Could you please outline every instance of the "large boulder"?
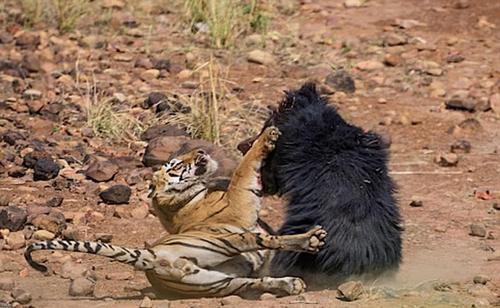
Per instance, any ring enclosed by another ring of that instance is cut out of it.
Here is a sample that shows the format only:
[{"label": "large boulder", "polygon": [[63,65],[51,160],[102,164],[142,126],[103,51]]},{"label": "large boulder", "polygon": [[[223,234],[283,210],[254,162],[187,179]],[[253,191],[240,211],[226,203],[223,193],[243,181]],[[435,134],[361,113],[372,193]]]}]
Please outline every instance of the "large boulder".
[{"label": "large boulder", "polygon": [[128,203],[131,195],[131,189],[126,185],[120,184],[109,187],[108,189],[107,189],[101,192],[99,195],[103,201],[107,204],[124,204]]},{"label": "large boulder", "polygon": [[11,205],[3,208],[0,211],[0,229],[8,229],[11,231],[18,231],[23,229],[23,227],[27,220],[27,211],[23,208]]},{"label": "large boulder", "polygon": [[107,160],[91,159],[87,166],[86,170],[84,172],[85,176],[97,182],[105,182],[111,180],[115,175],[118,171],[118,166],[112,162]]},{"label": "large boulder", "polygon": [[49,180],[55,178],[59,174],[60,168],[60,166],[50,158],[42,158],[38,160],[37,160],[34,166],[34,171],[33,178],[35,181],[44,180],[42,181]]}]

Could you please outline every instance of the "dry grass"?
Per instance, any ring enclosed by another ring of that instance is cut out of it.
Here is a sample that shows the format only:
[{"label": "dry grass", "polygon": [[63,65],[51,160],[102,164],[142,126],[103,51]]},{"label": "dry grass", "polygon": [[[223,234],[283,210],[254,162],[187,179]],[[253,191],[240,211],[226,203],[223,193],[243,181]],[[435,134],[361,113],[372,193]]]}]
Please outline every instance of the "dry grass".
[{"label": "dry grass", "polygon": [[267,30],[268,18],[262,10],[258,0],[245,1],[233,0],[186,0],[184,6],[185,14],[189,22],[192,29],[196,30],[195,27],[198,23],[207,24],[212,46],[216,48],[226,48],[232,46],[236,38],[241,34],[248,31],[263,32]]},{"label": "dry grass", "polygon": [[99,94],[95,89],[95,87],[89,88],[84,98],[85,105],[85,110],[87,122],[87,126],[92,129],[93,133],[98,137],[116,140],[119,141],[132,141],[137,140],[138,136],[144,131],[145,126],[128,112],[128,110],[120,110],[115,106],[113,98],[107,98]]},{"label": "dry grass", "polygon": [[24,22],[25,26],[32,27],[40,22],[44,19],[44,6],[43,1],[37,0],[20,0],[20,4],[25,17]]},{"label": "dry grass", "polygon": [[42,21],[55,26],[62,32],[69,32],[73,30],[82,17],[86,14],[89,9],[89,0],[20,0],[20,4],[25,17],[25,25],[30,27],[34,26]]},{"label": "dry grass", "polygon": [[67,32],[73,30],[76,25],[81,18],[86,14],[87,10],[88,0],[50,0],[53,11],[53,15],[56,21],[58,29],[62,32]]},{"label": "dry grass", "polygon": [[86,76],[80,69],[79,60],[75,62],[75,70],[76,78],[73,86],[83,100],[82,105],[86,116],[87,127],[91,128],[95,136],[116,141],[132,142],[138,140],[143,131],[152,125],[156,124],[156,120],[146,121],[147,125],[140,121],[130,112],[129,108],[123,108],[123,106],[116,106],[114,98],[105,95],[104,92],[99,90],[98,84],[94,76],[90,78]]},{"label": "dry grass", "polygon": [[268,114],[267,109],[260,106],[260,104],[250,102],[244,104],[237,99],[235,95],[231,93],[231,87],[236,85],[228,79],[227,73],[225,73],[212,57],[209,61],[201,65],[194,70],[200,77],[200,87],[190,95],[178,95],[180,102],[185,106],[191,109],[191,113],[184,113],[178,112],[172,115],[165,115],[158,121],[163,123],[183,126],[187,128],[188,133],[194,138],[204,139],[215,144],[221,145],[231,151],[235,151],[237,143],[242,140],[259,132],[261,124]]}]

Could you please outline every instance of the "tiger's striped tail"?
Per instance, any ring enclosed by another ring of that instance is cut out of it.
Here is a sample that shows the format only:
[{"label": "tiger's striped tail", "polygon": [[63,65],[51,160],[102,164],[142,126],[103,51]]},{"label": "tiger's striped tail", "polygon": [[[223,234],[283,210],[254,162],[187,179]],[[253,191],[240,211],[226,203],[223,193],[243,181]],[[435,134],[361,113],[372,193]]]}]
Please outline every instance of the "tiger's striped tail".
[{"label": "tiger's striped tail", "polygon": [[47,271],[47,267],[33,260],[31,253],[38,250],[61,250],[86,253],[108,257],[123,263],[129,264],[140,270],[146,270],[153,269],[156,256],[152,250],[146,249],[131,249],[124,247],[110,245],[105,243],[85,241],[61,240],[49,240],[51,241],[46,241],[34,243],[28,246],[25,251],[24,256],[29,265],[38,271],[45,272]]}]

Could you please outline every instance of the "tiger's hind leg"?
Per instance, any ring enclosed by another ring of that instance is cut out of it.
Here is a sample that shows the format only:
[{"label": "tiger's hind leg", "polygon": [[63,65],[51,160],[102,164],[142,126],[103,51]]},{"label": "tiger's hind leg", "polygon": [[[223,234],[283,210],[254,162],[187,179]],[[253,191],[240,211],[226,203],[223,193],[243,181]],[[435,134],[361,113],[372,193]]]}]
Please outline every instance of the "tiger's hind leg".
[{"label": "tiger's hind leg", "polygon": [[291,235],[271,235],[260,233],[239,233],[217,236],[215,239],[219,240],[226,244],[228,249],[238,253],[242,253],[247,252],[264,249],[279,250],[296,251],[314,253],[318,252],[324,244],[324,240],[327,234],[325,230],[320,226],[315,226],[306,233]]},{"label": "tiger's hind leg", "polygon": [[159,255],[164,251],[169,250],[169,256],[170,260],[175,260],[178,258],[182,258],[190,260],[200,267],[214,267],[232,259],[245,253],[261,250],[284,250],[314,253],[318,252],[325,243],[326,232],[319,225],[305,233],[292,235],[283,235],[279,236],[248,232],[242,233],[214,234],[195,232],[169,236],[152,249]]},{"label": "tiger's hind leg", "polygon": [[208,270],[200,267],[192,262],[191,267],[193,270],[188,274],[181,277],[175,278],[169,275],[166,276],[159,272],[154,270],[146,272],[146,276],[156,291],[163,295],[170,294],[178,294],[190,297],[216,297],[225,296],[233,294],[244,294],[251,291],[257,291],[261,293],[267,292],[279,295],[294,295],[302,293],[305,289],[305,284],[302,279],[295,277],[288,277],[274,278],[270,277],[254,278],[235,277],[225,273],[213,270]]}]

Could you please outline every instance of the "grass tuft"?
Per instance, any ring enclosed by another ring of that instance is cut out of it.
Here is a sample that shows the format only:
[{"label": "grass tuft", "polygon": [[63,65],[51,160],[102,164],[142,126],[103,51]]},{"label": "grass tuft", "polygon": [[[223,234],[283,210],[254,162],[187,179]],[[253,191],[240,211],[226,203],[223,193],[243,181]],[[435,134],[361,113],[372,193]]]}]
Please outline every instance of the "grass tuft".
[{"label": "grass tuft", "polygon": [[236,149],[238,142],[259,132],[259,127],[256,127],[255,123],[261,123],[268,115],[268,110],[257,103],[243,103],[239,101],[235,95],[231,93],[231,87],[236,84],[228,80],[227,73],[224,73],[212,57],[209,61],[201,65],[194,70],[200,77],[200,88],[189,95],[176,95],[182,105],[190,109],[190,113],[185,113],[179,112],[163,116],[158,121],[164,123],[185,127],[192,138],[197,138],[209,141],[215,144],[223,146],[237,156]]},{"label": "grass tuft", "polygon": [[89,2],[89,0],[20,0],[20,4],[25,17],[24,20],[25,26],[29,27],[33,27],[42,21],[57,27],[60,32],[63,33],[72,31],[83,16],[87,13]]},{"label": "grass tuft", "polygon": [[92,129],[94,135],[98,137],[121,141],[132,141],[137,140],[138,136],[144,131],[146,127],[128,112],[128,109],[122,110],[116,106],[115,106],[113,98],[107,98],[99,94],[95,87],[88,87],[86,95],[84,97],[84,106],[87,122],[87,126]]},{"label": "grass tuft", "polygon": [[80,19],[86,14],[87,10],[88,0],[50,0],[51,6],[52,11],[53,9],[53,16],[57,24],[57,28],[62,32],[68,32],[73,30]]},{"label": "grass tuft", "polygon": [[184,6],[185,14],[190,24],[192,30],[196,31],[196,26],[198,23],[207,24],[211,41],[211,45],[216,48],[227,48],[234,44],[235,39],[242,33],[250,31],[257,32],[266,32],[270,20],[261,8],[258,0],[245,1],[237,0],[186,0]]}]

